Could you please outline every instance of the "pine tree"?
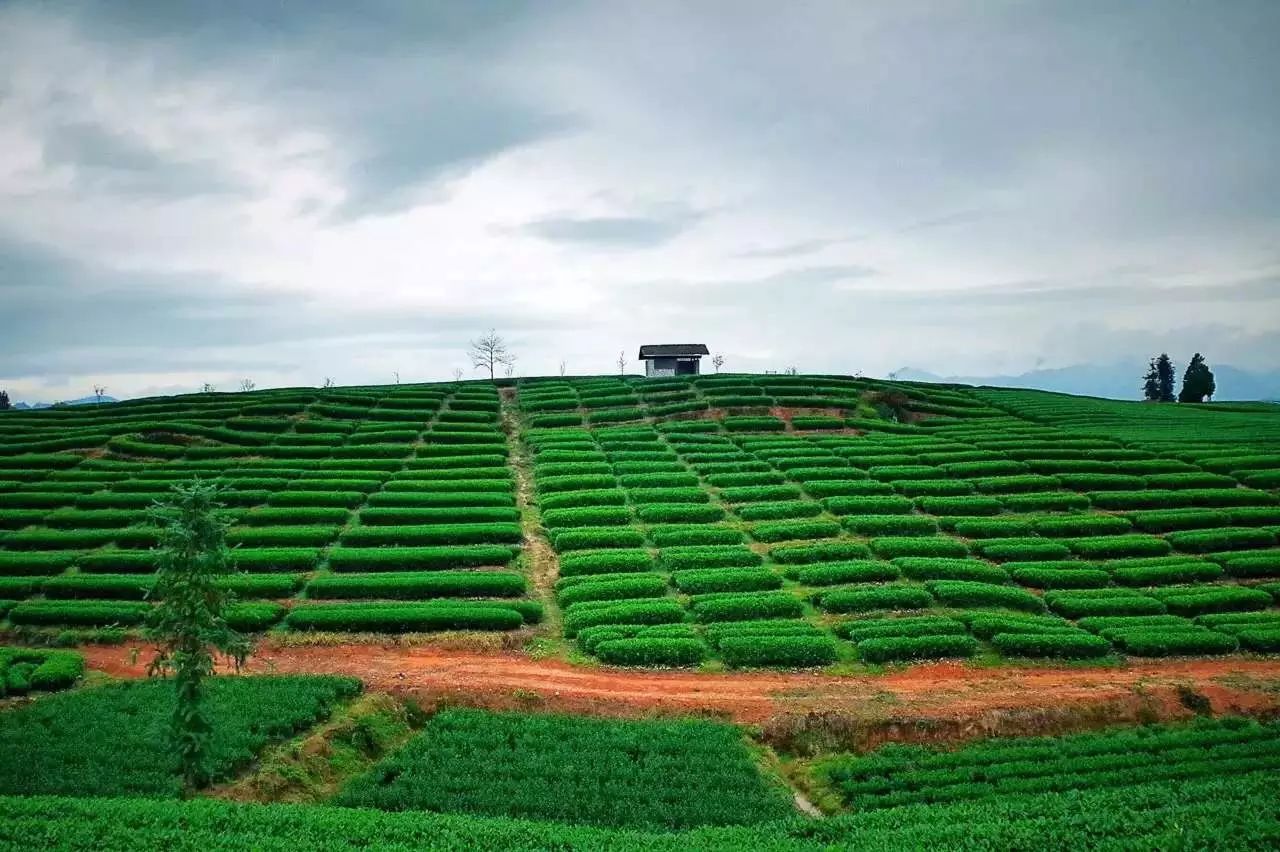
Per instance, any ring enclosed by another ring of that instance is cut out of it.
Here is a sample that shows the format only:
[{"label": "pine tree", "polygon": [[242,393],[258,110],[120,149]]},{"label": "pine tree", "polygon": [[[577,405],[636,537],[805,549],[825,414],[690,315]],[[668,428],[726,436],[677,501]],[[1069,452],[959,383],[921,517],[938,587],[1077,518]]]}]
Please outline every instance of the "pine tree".
[{"label": "pine tree", "polygon": [[1156,362],[1154,358],[1149,361],[1149,367],[1147,372],[1144,376],[1143,388],[1144,400],[1154,402],[1160,400],[1159,377]]},{"label": "pine tree", "polygon": [[1156,360],[1155,364],[1158,376],[1159,402],[1172,402],[1176,399],[1174,390],[1175,384],[1175,370],[1172,362],[1167,353],[1161,353]]},{"label": "pine tree", "polygon": [[1191,360],[1184,374],[1182,387],[1178,397],[1178,402],[1187,402],[1198,403],[1203,402],[1207,397],[1211,399],[1216,389],[1216,383],[1212,372],[1208,367],[1202,354],[1197,352]]},{"label": "pine tree", "polygon": [[10,400],[7,391],[0,390],[0,410],[7,410],[11,408]]}]

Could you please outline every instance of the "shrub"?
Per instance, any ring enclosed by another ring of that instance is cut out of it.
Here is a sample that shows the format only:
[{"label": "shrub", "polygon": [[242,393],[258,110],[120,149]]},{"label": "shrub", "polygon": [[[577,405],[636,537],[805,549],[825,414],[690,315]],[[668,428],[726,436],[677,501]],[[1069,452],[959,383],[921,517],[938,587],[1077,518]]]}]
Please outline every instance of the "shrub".
[{"label": "shrub", "polygon": [[762,558],[757,554],[744,546],[690,546],[688,547],[671,547],[660,550],[658,562],[662,569],[671,572],[688,569],[746,567],[755,567],[761,564]]},{"label": "shrub", "polygon": [[1280,652],[1280,629],[1272,628],[1251,628],[1238,632],[1237,638],[1241,646],[1249,650],[1261,653],[1275,653]]},{"label": "shrub", "polygon": [[1038,657],[1050,657],[1068,659],[1084,659],[1104,656],[1111,651],[1110,643],[1100,637],[1082,631],[1077,633],[998,633],[990,639],[998,651],[1007,656]]},{"label": "shrub", "polygon": [[1084,514],[1038,518],[1034,523],[1035,530],[1042,535],[1053,537],[1092,537],[1128,533],[1132,528],[1130,521],[1124,518],[1114,516],[1097,514]]},{"label": "shrub", "polygon": [[1072,551],[1085,558],[1110,558],[1130,556],[1160,556],[1170,552],[1171,548],[1168,542],[1158,537],[1134,534],[1133,535],[1106,536],[1070,539],[1067,543]]},{"label": "shrub", "polygon": [[959,518],[950,520],[948,524],[955,534],[967,538],[1003,538],[1025,536],[1030,536],[1034,534],[1031,523],[1023,519],[993,518]]},{"label": "shrub", "polygon": [[871,478],[882,481],[936,480],[939,476],[938,468],[928,465],[873,465],[868,472]]},{"label": "shrub", "polygon": [[785,485],[772,484],[766,485],[747,486],[724,488],[720,495],[723,500],[730,503],[741,503],[765,501],[790,500],[800,498],[802,494],[799,488],[793,485]]},{"label": "shrub", "polygon": [[908,536],[931,535],[937,532],[937,522],[931,517],[916,515],[872,515],[847,517],[843,520],[845,527],[856,534],[867,536]]},{"label": "shrub", "polygon": [[320,576],[310,582],[306,588],[307,597],[321,599],[365,598],[418,599],[437,597],[518,597],[526,592],[526,581],[518,574],[502,572],[441,572],[391,572],[372,574],[349,574]]},{"label": "shrub", "polygon": [[899,571],[893,564],[870,560],[848,560],[837,562],[829,562],[806,565],[798,569],[793,569],[794,579],[803,584],[813,586],[827,586],[848,583],[865,583],[898,579]]},{"label": "shrub", "polygon": [[655,546],[660,547],[696,545],[722,545],[741,544],[746,540],[742,531],[729,527],[723,527],[690,525],[688,526],[677,526],[655,527],[649,530],[649,535]]},{"label": "shrub", "polygon": [[335,570],[362,571],[425,570],[505,565],[513,558],[516,549],[505,545],[466,545],[462,546],[362,548],[356,547],[336,547],[329,552],[328,565]]},{"label": "shrub", "polygon": [[243,632],[257,632],[265,630],[279,621],[284,615],[286,611],[285,607],[276,603],[260,602],[236,603],[228,607],[224,613],[228,626],[235,630]]},{"label": "shrub", "polygon": [[924,497],[916,498],[915,503],[921,510],[929,514],[941,516],[959,516],[974,517],[999,515],[1003,510],[1003,504],[993,497]]},{"label": "shrub", "polygon": [[363,603],[301,605],[293,608],[286,617],[286,624],[292,629],[301,630],[401,632],[451,630],[509,630],[518,628],[525,623],[521,613],[512,608],[466,603],[381,604]]},{"label": "shrub", "polygon": [[1219,528],[1169,533],[1168,540],[1178,551],[1193,553],[1207,553],[1226,550],[1270,547],[1276,543],[1276,536],[1268,530],[1259,528]]},{"label": "shrub", "polygon": [[700,622],[745,621],[773,618],[798,617],[804,611],[800,600],[790,593],[778,591],[752,594],[719,594],[694,597],[692,604],[693,615]]},{"label": "shrub", "polygon": [[1189,561],[1180,563],[1151,565],[1122,566],[1115,569],[1112,576],[1118,584],[1126,586],[1151,586],[1167,584],[1213,581],[1221,577],[1223,572],[1219,566],[1210,563]]},{"label": "shrub", "polygon": [[719,643],[719,651],[726,663],[733,667],[772,666],[807,667],[828,665],[836,660],[837,652],[835,643],[830,637],[818,635],[733,635],[724,637]]},{"label": "shrub", "polygon": [[585,601],[605,601],[664,597],[666,590],[666,582],[658,575],[644,575],[619,579],[577,583],[560,590],[557,596],[560,604],[565,607]]},{"label": "shrub", "polygon": [[1142,629],[1116,632],[1111,639],[1122,652],[1139,656],[1169,656],[1183,654],[1194,655],[1228,653],[1237,650],[1238,642],[1234,637],[1209,630],[1191,629]]},{"label": "shrub", "polygon": [[405,506],[448,507],[490,506],[515,506],[515,499],[510,493],[452,492],[439,492],[386,491],[371,494],[368,499],[368,504],[372,506]]},{"label": "shrub", "polygon": [[1037,634],[1060,633],[1080,633],[1080,629],[1064,619],[1054,616],[1019,613],[1015,614],[978,611],[974,613],[966,613],[962,616],[967,620],[972,633],[980,639],[989,639],[1000,633],[1033,633]]},{"label": "shrub", "polygon": [[301,525],[297,526],[235,527],[227,531],[226,540],[229,546],[255,547],[262,546],[323,546],[336,537],[341,528],[336,525]]},{"label": "shrub", "polygon": [[869,618],[843,621],[834,625],[833,630],[839,636],[855,642],[875,638],[950,635],[965,635],[968,631],[963,623],[953,618],[942,616],[909,616],[905,617]]},{"label": "shrub", "polygon": [[83,656],[77,653],[66,651],[50,651],[36,666],[30,677],[30,685],[33,690],[46,691],[55,691],[71,687],[83,674],[85,666]]},{"label": "shrub", "polygon": [[914,557],[960,558],[968,556],[968,548],[958,540],[941,536],[931,537],[885,537],[873,539],[871,543],[872,550],[881,558]]},{"label": "shrub", "polygon": [[1060,543],[1032,538],[1020,539],[994,539],[976,542],[974,546],[980,554],[989,559],[999,562],[1061,560],[1071,555],[1070,548]]},{"label": "shrub", "polygon": [[918,586],[888,584],[884,585],[859,585],[825,591],[816,596],[816,603],[825,611],[836,613],[862,612],[876,610],[922,609],[933,605],[933,599],[926,590]]},{"label": "shrub", "polygon": [[[43,583],[42,589],[46,597],[56,599],[98,599],[121,600],[142,600],[148,597],[154,584],[152,576],[99,574],[80,574],[51,578]],[[4,587],[5,580],[0,580],[0,594],[7,591]],[[19,595],[28,594],[29,590]]]},{"label": "shrub", "polygon": [[1159,615],[1167,612],[1166,604],[1154,598],[1122,590],[1100,589],[1099,590],[1055,591],[1045,593],[1045,601],[1052,610],[1069,618],[1080,618],[1094,616]]},{"label": "shrub", "polygon": [[968,580],[1000,584],[1008,581],[1008,575],[1003,569],[978,560],[958,558],[901,557],[893,559],[893,564],[900,568],[906,577],[916,580],[937,580],[941,579]]},{"label": "shrub", "polygon": [[9,576],[46,576],[61,573],[76,561],[78,555],[75,551],[69,552],[50,551],[46,552],[28,552],[10,553],[0,552],[0,577]]},{"label": "shrub", "polygon": [[1256,555],[1236,556],[1226,559],[1225,566],[1226,572],[1229,576],[1243,578],[1280,576],[1280,553],[1270,552]]},{"label": "shrub", "polygon": [[992,494],[1007,494],[1037,492],[1059,488],[1059,482],[1056,477],[1031,474],[1009,476],[981,477],[972,480],[974,487],[980,492]]},{"label": "shrub", "polygon": [[1020,588],[978,582],[954,580],[937,580],[926,584],[930,592],[941,602],[946,605],[961,607],[1002,607],[1033,612],[1041,612],[1044,608],[1044,602],[1038,597]]},{"label": "shrub", "polygon": [[777,542],[801,539],[832,538],[840,534],[840,525],[833,521],[820,521],[798,521],[763,523],[754,524],[750,531],[751,536],[759,542]]},{"label": "shrub", "polygon": [[[1058,568],[1033,566],[1021,567],[1011,571],[1011,575],[1014,581],[1022,585],[1043,589],[1066,589],[1101,588],[1109,585],[1111,577],[1106,571],[1089,567],[1084,563],[1080,564],[1084,567],[1074,568]],[[1016,563],[1006,563],[1007,568]]]},{"label": "shrub", "polygon": [[912,501],[902,497],[892,496],[855,496],[851,497],[827,497],[820,502],[830,512],[837,515],[908,515],[914,510]]},{"label": "shrub", "polygon": [[958,635],[928,635],[912,637],[886,637],[865,639],[857,643],[858,654],[866,661],[875,664],[899,661],[964,657],[971,657],[977,650],[977,641],[970,636]]},{"label": "shrub", "polygon": [[377,526],[357,527],[349,530],[342,535],[342,544],[350,546],[369,546],[392,545],[403,546],[426,545],[515,544],[523,539],[523,531],[518,523],[491,523],[434,524],[415,526]]},{"label": "shrub", "polygon": [[[319,550],[304,548],[265,548],[255,549],[237,548],[231,550],[228,557],[231,567],[238,571],[259,572],[276,572],[309,571],[314,569],[319,557]],[[92,570],[82,561],[81,570]],[[112,570],[126,570],[117,564]]]},{"label": "shrub", "polygon": [[677,667],[698,665],[706,656],[707,648],[700,640],[688,638],[638,637],[606,640],[595,645],[595,654],[605,662],[618,665],[645,666],[664,666]]},{"label": "shrub", "polygon": [[686,611],[673,599],[654,600],[615,602],[585,602],[576,604],[566,609],[564,620],[565,635],[571,639],[582,628],[607,624],[665,624],[683,622]]},{"label": "shrub", "polygon": [[594,506],[590,507],[569,509],[550,509],[543,512],[541,518],[543,526],[549,529],[576,527],[608,526],[624,526],[631,521],[631,511],[624,506]]},{"label": "shrub", "polygon": [[648,551],[641,549],[609,549],[594,551],[588,550],[566,553],[560,557],[560,574],[565,577],[591,575],[610,573],[625,573],[651,571],[655,565]]},{"label": "shrub", "polygon": [[626,500],[626,492],[616,488],[561,492],[540,497],[538,502],[543,511],[550,510],[575,509],[586,507],[625,506]]},{"label": "shrub", "polygon": [[346,522],[348,515],[348,509],[339,507],[316,507],[261,508],[248,512],[239,519],[240,523],[252,526],[277,525],[339,524]]},{"label": "shrub", "polygon": [[536,480],[536,486],[539,493],[544,495],[568,491],[575,491],[599,489],[611,489],[617,487],[617,481],[612,475],[604,474],[578,475],[541,477]]},{"label": "shrub", "polygon": [[551,531],[550,537],[553,545],[560,552],[576,550],[604,548],[634,548],[643,546],[645,542],[643,534],[636,528],[629,526],[599,527],[575,528]]},{"label": "shrub", "polygon": [[746,520],[772,520],[815,517],[821,513],[822,507],[817,503],[799,500],[787,501],[753,503],[736,507],[734,512]]},{"label": "shrub", "polygon": [[770,551],[770,557],[776,562],[795,565],[838,560],[865,559],[871,556],[869,549],[864,545],[856,542],[842,541],[773,547]]},{"label": "shrub", "polygon": [[781,587],[782,583],[780,576],[765,568],[714,568],[710,569],[687,570],[676,572],[672,578],[675,585],[680,591],[689,594],[700,594],[722,592],[741,592],[775,590]]},{"label": "shrub", "polygon": [[1002,499],[1005,505],[1013,512],[1066,511],[1087,509],[1090,505],[1089,499],[1083,495],[1067,492],[1045,492],[1041,493],[1017,494],[1005,495]]},{"label": "shrub", "polygon": [[654,504],[638,506],[636,512],[637,518],[646,523],[691,523],[714,522],[723,520],[725,513],[721,507],[715,505],[699,504]]},{"label": "shrub", "polygon": [[[405,507],[364,508],[360,513],[360,524],[372,526],[393,525],[413,525],[441,523],[514,522],[519,520],[519,513],[516,509],[507,507],[460,507],[444,509],[440,508]],[[241,519],[246,523],[251,522],[254,512]]]},{"label": "shrub", "polygon": [[1211,613],[1261,609],[1269,606],[1272,602],[1271,596],[1262,590],[1238,586],[1216,586],[1180,588],[1154,589],[1151,594],[1162,601],[1170,613],[1185,616],[1192,616]]},{"label": "shrub", "polygon": [[133,626],[141,624],[150,610],[150,604],[140,602],[64,601],[32,601],[20,603],[9,611],[9,620],[16,625],[68,625],[102,627],[114,625]]},{"label": "shrub", "polygon": [[804,485],[805,490],[814,497],[822,498],[827,497],[888,496],[893,496],[893,487],[887,483],[849,478],[829,480],[805,480]]}]

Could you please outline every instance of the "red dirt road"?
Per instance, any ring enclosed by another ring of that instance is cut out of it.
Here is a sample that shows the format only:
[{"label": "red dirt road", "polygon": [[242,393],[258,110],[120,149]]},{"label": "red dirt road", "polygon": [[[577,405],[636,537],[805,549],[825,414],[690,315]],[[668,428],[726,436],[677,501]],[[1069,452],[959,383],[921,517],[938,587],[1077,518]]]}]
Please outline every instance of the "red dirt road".
[{"label": "red dirt road", "polygon": [[[388,691],[425,702],[444,700],[479,706],[537,708],[616,715],[693,712],[719,715],[742,723],[762,723],[789,715],[849,713],[865,718],[976,720],[992,714],[1110,704],[1155,707],[1161,717],[1189,713],[1188,692],[1215,712],[1280,712],[1280,660],[1179,660],[1136,663],[1117,668],[985,668],[956,663],[922,665],[881,675],[836,677],[802,673],[715,673],[644,671],[581,667],[550,660],[538,661],[513,652],[482,653],[427,647],[417,648],[344,645],[261,648],[248,664],[249,673],[346,674],[362,679],[370,691]],[[134,660],[131,646],[95,646],[83,648],[89,667],[123,678],[145,676],[146,648]]]}]

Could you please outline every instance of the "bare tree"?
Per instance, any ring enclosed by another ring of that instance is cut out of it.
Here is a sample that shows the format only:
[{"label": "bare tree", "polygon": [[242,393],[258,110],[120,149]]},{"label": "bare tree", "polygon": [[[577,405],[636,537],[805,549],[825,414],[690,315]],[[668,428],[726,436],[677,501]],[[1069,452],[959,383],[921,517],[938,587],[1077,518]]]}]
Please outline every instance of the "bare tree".
[{"label": "bare tree", "polygon": [[488,371],[491,381],[495,378],[495,371],[498,366],[512,366],[517,357],[508,350],[506,341],[492,329],[488,333],[475,340],[471,341],[469,352],[474,368]]},{"label": "bare tree", "polygon": [[791,375],[793,376],[798,374],[798,369],[794,366],[788,366],[783,373],[786,375]]},{"label": "bare tree", "polygon": [[256,383],[252,380],[248,378],[240,380],[239,387],[242,392],[248,392],[253,391],[256,387]]},{"label": "bare tree", "polygon": [[620,375],[624,375],[626,370],[627,362],[625,354],[625,350],[619,352],[617,363],[619,369]]},{"label": "bare tree", "polygon": [[216,387],[211,383],[205,381],[202,385],[201,390],[202,393],[212,393],[216,391]]},{"label": "bare tree", "polygon": [[400,375],[398,371],[393,371],[394,383],[398,385],[400,382]]},{"label": "bare tree", "polygon": [[93,390],[97,405],[102,403],[102,399],[106,392],[106,387],[101,385],[94,385]]},{"label": "bare tree", "polygon": [[333,378],[326,376],[323,380],[322,384],[322,388],[327,389],[335,387],[335,382]]},{"label": "bare tree", "polygon": [[567,365],[565,361],[561,360],[559,367],[559,373],[562,378],[566,375]]},{"label": "bare tree", "polygon": [[712,359],[712,363],[716,373],[719,373],[725,362],[724,354],[717,353]]},{"label": "bare tree", "polygon": [[455,368],[453,371],[454,382],[459,382],[462,380],[463,372],[462,368]]}]

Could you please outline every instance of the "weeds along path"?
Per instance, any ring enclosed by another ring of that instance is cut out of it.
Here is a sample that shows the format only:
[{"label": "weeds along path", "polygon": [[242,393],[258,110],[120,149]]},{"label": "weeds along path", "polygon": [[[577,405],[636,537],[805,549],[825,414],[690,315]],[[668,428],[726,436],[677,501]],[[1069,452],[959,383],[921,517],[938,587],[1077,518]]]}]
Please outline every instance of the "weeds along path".
[{"label": "weeds along path", "polygon": [[[250,658],[250,673],[330,673],[360,677],[370,691],[388,691],[427,703],[439,700],[496,708],[542,709],[613,715],[642,715],[654,712],[715,714],[743,723],[762,723],[793,715],[849,714],[864,719],[898,720],[905,725],[924,720],[960,720],[979,725],[990,714],[1049,711],[1111,704],[1164,719],[1204,708],[1219,712],[1280,712],[1280,660],[1241,659],[1153,661],[1116,668],[990,668],[951,663],[924,665],[881,675],[841,677],[801,673],[713,673],[590,668],[508,652],[486,654],[442,649],[367,645],[276,647],[265,644]],[[134,658],[132,646],[84,647],[87,665],[116,677],[145,677],[146,648]]]}]

